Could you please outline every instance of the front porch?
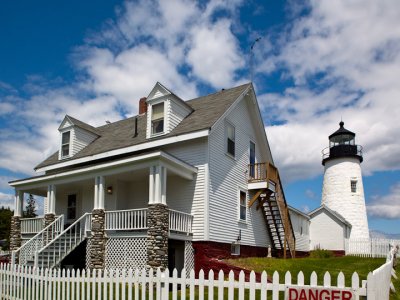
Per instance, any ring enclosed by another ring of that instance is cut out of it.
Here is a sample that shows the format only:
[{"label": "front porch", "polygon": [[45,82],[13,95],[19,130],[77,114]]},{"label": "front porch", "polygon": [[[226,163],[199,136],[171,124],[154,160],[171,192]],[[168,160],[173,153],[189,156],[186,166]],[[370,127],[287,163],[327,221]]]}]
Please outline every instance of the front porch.
[{"label": "front porch", "polygon": [[[127,235],[132,234],[133,236],[138,232],[144,232],[148,230],[147,217],[147,208],[140,209],[134,209],[110,211],[105,211],[106,218],[105,219],[105,230],[110,234],[116,233],[118,232]],[[181,239],[190,239],[192,232],[193,216],[187,213],[175,210],[169,209],[169,236],[175,237],[180,236]],[[28,239],[40,232],[45,228],[45,222],[44,215],[40,217],[32,218],[21,218],[21,231],[22,239]],[[90,232],[91,226],[87,227]],[[62,228],[67,224],[63,223]]]},{"label": "front porch", "polygon": [[[75,170],[68,170],[60,174],[46,175],[11,183],[16,187],[16,206],[12,236],[13,244],[13,260],[23,264],[32,263],[36,266],[54,267],[62,264],[62,260],[85,241],[86,247],[87,268],[97,268],[114,267],[119,255],[120,248],[128,247],[130,252],[128,260],[137,256],[142,258],[140,265],[166,268],[168,264],[168,240],[174,240],[189,244],[192,238],[194,218],[192,214],[193,194],[195,189],[197,169],[164,152],[158,152],[137,156],[112,162],[99,164],[94,167],[86,167]],[[45,197],[45,216],[36,218],[21,219],[24,193],[32,194]]]}]

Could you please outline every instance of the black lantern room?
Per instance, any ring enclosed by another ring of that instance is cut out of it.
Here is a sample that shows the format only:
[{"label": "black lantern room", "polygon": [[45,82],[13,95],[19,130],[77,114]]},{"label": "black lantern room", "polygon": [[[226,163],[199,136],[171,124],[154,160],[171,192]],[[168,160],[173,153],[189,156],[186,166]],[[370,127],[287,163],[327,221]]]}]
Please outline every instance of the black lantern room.
[{"label": "black lantern room", "polygon": [[322,152],[322,164],[325,165],[325,162],[331,159],[337,158],[348,157],[354,157],[358,158],[361,163],[363,161],[362,152],[362,147],[355,144],[355,133],[352,132],[344,128],[344,121],[339,122],[340,128],[329,136],[329,147],[324,149]]}]

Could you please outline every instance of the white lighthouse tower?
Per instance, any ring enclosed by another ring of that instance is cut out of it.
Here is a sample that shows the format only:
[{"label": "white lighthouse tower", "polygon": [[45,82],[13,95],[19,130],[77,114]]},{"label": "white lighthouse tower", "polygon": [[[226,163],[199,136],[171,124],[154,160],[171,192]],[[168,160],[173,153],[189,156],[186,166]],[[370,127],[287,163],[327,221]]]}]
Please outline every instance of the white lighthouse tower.
[{"label": "white lighthouse tower", "polygon": [[339,122],[340,128],[335,132],[329,136],[329,147],[323,150],[322,165],[324,165],[324,175],[322,195],[322,204],[342,215],[352,226],[350,234],[350,238],[369,238],[369,233],[365,202],[363,186],[361,169],[360,165],[363,160],[362,153],[362,147],[355,144],[355,133],[344,128],[344,122]]}]

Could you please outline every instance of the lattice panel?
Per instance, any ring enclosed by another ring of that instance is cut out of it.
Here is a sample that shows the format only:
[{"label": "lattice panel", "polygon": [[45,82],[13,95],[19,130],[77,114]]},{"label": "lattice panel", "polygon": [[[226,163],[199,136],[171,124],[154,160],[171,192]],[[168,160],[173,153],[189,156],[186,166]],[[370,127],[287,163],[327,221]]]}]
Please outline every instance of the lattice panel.
[{"label": "lattice panel", "polygon": [[[27,263],[27,261],[31,260],[33,261],[34,260],[34,256],[36,251],[42,248],[43,244],[42,239],[35,239],[24,247],[22,249],[19,254],[19,264],[23,265]],[[24,244],[28,242],[26,240],[26,242]]]},{"label": "lattice panel", "polygon": [[146,267],[147,261],[147,241],[146,237],[139,237],[135,238],[129,237],[109,237],[106,244],[106,251],[105,268],[117,268],[121,269],[123,268],[127,269],[131,268],[135,269],[137,268],[142,269]]},{"label": "lattice panel", "polygon": [[85,239],[87,240],[86,247],[86,269],[90,269],[90,264],[89,266],[90,258],[90,253],[91,239],[89,238]]},{"label": "lattice panel", "polygon": [[186,272],[187,279],[190,275],[190,272],[193,268],[194,270],[194,250],[191,241],[185,241],[185,256],[184,265]]}]

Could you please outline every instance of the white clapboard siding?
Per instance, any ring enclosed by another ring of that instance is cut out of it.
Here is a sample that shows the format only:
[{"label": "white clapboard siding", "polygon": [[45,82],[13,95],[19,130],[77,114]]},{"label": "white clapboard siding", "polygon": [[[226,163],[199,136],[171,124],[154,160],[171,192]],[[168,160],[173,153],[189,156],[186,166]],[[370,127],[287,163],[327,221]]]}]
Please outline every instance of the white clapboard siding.
[{"label": "white clapboard siding", "polygon": [[309,218],[291,209],[289,209],[292,225],[295,234],[296,242],[296,251],[304,251],[306,252],[310,250],[310,245],[309,224]]},{"label": "white clapboard siding", "polygon": [[368,300],[389,299],[389,293],[392,263],[391,260],[369,274],[366,281],[361,282],[357,273],[352,273],[350,286],[345,286],[345,277],[342,272],[334,279],[327,271],[322,278],[318,279],[314,271],[309,278],[310,285],[304,285],[305,277],[301,271],[297,274],[272,272],[268,274],[264,271],[261,275],[261,281],[256,280],[255,272],[251,271],[249,280],[246,280],[242,270],[237,278],[231,270],[227,275],[222,270],[217,273],[210,269],[208,276],[202,270],[196,275],[192,269],[189,276],[185,276],[186,271],[182,270],[180,278],[176,268],[169,277],[169,269],[164,272],[158,270],[107,269],[103,270],[75,270],[45,269],[7,264],[0,264],[0,299],[50,299],[54,300],[69,299],[83,300],[108,299],[119,299],[123,300],[140,299],[195,299],[195,293],[199,296],[196,299],[205,300],[205,292],[208,292],[208,299],[235,299],[244,300],[247,293],[246,299],[260,299],[267,299],[277,300],[281,298],[289,288],[324,290],[325,297],[327,292],[334,290],[353,294],[352,300],[367,296]]},{"label": "white clapboard siding", "polygon": [[73,147],[72,148],[72,155],[74,155],[80,151],[88,145],[99,136],[95,134],[87,131],[81,128],[75,126],[71,133],[72,133],[71,140],[72,138],[72,143]]},{"label": "white clapboard siding", "polygon": [[179,125],[180,122],[191,112],[190,108],[184,105],[180,100],[176,100],[172,98],[170,99],[172,100],[168,101],[168,105],[167,109],[169,118],[168,127],[168,132],[171,132],[175,127]]},{"label": "white clapboard siding", "polygon": [[345,245],[346,229],[346,225],[342,222],[336,218],[334,218],[324,210],[321,210],[311,218],[310,223],[310,251],[317,248],[331,250],[344,250]]},{"label": "white clapboard siding", "polygon": [[166,146],[162,150],[197,168],[198,170],[194,180],[190,181],[176,176],[168,177],[167,182],[167,203],[169,208],[191,214],[194,216],[193,223],[193,240],[199,240],[204,239],[204,204],[205,182],[205,171],[207,144],[207,138],[202,138],[191,141],[182,142],[175,145]]},{"label": "white clapboard siding", "polygon": [[[261,210],[256,210],[256,204],[246,211],[248,216],[247,221],[243,223],[239,221],[239,189],[247,191],[247,172],[249,161],[249,149],[250,141],[254,142],[256,146],[256,162],[271,161],[271,155],[268,149],[263,149],[263,154],[261,151],[263,143],[257,136],[255,128],[251,120],[257,117],[253,115],[249,112],[249,106],[244,97],[229,114],[225,120],[221,120],[211,131],[209,141],[209,172],[210,176],[209,199],[209,232],[211,240],[226,243],[231,243],[237,239],[240,229],[241,235],[241,244],[264,247],[271,244],[269,238],[265,221]],[[225,133],[226,121],[235,127],[235,156],[233,159],[226,151],[226,137]],[[248,193],[248,202],[253,195],[252,193]]]}]

